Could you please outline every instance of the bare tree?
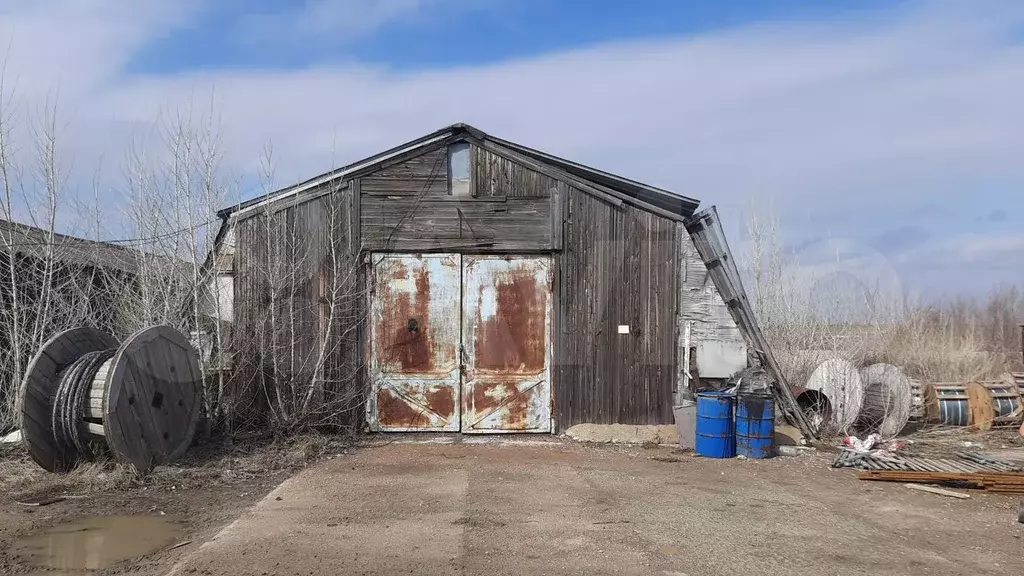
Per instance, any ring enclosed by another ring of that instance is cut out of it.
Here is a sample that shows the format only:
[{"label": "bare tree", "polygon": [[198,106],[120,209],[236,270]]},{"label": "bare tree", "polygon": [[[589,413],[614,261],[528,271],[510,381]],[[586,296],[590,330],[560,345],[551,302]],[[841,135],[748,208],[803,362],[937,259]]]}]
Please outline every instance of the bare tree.
[{"label": "bare tree", "polygon": [[262,204],[230,220],[240,249],[236,267],[240,315],[233,326],[236,358],[233,389],[252,389],[276,429],[290,431],[354,420],[352,411],[361,409],[363,396],[360,390],[362,363],[355,352],[364,317],[366,292],[360,282],[357,255],[349,219],[352,199],[346,190],[338,190],[338,183],[329,183],[292,202],[270,202],[275,186],[273,147],[266,146],[261,162]]}]

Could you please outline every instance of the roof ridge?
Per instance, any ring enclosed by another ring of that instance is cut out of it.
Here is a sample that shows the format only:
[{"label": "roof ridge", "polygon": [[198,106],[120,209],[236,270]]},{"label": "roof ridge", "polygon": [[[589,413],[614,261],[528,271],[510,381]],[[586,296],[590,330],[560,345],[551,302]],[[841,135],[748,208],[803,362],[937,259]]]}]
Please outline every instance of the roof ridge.
[{"label": "roof ridge", "polygon": [[698,200],[664,189],[567,159],[494,136],[468,123],[458,122],[363,159],[329,171],[299,183],[285,187],[220,210],[217,215],[225,219],[238,212],[275,202],[340,178],[359,169],[364,169],[395,156],[457,136],[462,133],[479,140],[492,142],[525,155],[539,162],[554,165],[572,175],[600,186],[611,188],[652,206],[686,217],[690,216],[700,204]]}]

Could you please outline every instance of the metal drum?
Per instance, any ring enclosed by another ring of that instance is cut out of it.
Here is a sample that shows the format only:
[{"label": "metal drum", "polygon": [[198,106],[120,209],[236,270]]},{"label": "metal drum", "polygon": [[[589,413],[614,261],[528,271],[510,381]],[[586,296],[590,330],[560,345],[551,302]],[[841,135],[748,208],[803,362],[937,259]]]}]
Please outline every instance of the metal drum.
[{"label": "metal drum", "polygon": [[735,427],[733,419],[733,407],[734,399],[731,393],[725,392],[707,391],[697,393],[697,409],[695,451],[698,455],[714,458],[730,458],[735,456],[736,448]]},{"label": "metal drum", "polygon": [[771,458],[774,454],[774,429],[775,409],[773,396],[769,393],[758,392],[737,394],[735,413],[736,454],[751,458]]}]

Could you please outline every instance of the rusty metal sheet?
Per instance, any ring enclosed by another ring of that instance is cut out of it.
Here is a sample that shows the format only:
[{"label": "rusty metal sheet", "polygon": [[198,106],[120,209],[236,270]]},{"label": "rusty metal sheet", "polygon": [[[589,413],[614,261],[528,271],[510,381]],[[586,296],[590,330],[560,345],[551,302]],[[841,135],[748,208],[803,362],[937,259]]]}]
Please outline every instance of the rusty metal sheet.
[{"label": "rusty metal sheet", "polygon": [[462,344],[463,348],[462,431],[468,433],[521,432],[550,432],[552,428],[551,415],[551,299],[552,273],[551,258],[543,257],[465,256],[463,260],[463,311]]},{"label": "rusty metal sheet", "polygon": [[370,365],[372,391],[367,403],[367,421],[372,431],[459,431],[459,398],[460,368],[458,354],[460,328],[461,260],[458,255],[446,254],[402,255],[374,255],[373,261],[374,287],[371,294]]}]

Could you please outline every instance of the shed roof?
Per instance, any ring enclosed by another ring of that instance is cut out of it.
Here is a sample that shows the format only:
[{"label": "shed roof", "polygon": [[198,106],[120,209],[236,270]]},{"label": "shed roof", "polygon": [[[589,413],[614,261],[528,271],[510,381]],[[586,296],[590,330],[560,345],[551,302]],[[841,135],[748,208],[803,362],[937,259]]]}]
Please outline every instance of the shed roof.
[{"label": "shed roof", "polygon": [[384,162],[393,157],[405,154],[418,148],[431,146],[442,142],[461,139],[490,143],[512,151],[534,161],[551,166],[574,178],[582,180],[602,191],[620,195],[627,203],[632,198],[641,208],[652,207],[686,218],[693,214],[699,204],[698,200],[591,167],[493,136],[467,124],[457,123],[359,161],[344,166],[302,182],[221,210],[218,215],[225,218],[241,211],[287,198],[337,179],[352,175]]}]

